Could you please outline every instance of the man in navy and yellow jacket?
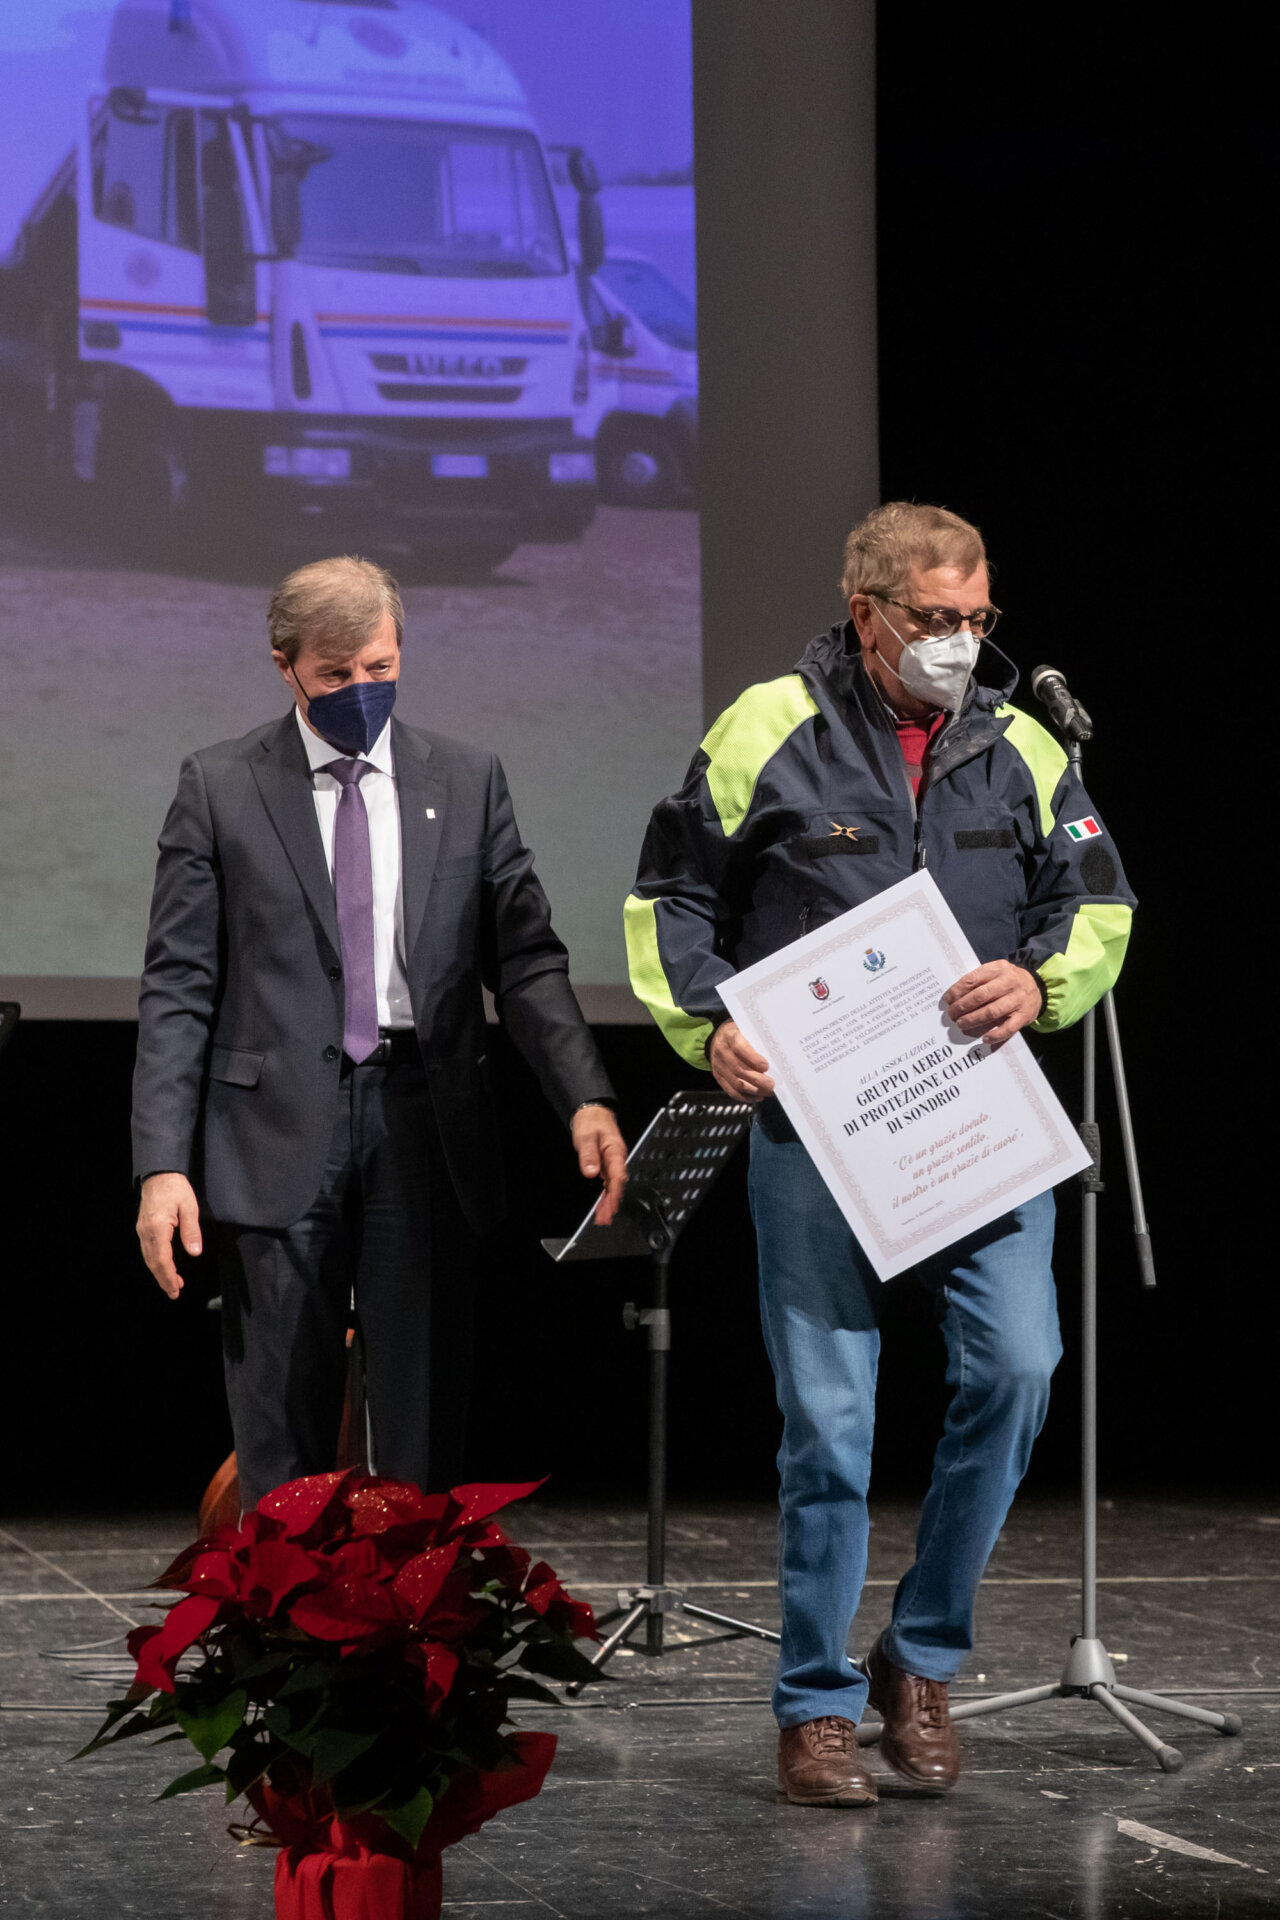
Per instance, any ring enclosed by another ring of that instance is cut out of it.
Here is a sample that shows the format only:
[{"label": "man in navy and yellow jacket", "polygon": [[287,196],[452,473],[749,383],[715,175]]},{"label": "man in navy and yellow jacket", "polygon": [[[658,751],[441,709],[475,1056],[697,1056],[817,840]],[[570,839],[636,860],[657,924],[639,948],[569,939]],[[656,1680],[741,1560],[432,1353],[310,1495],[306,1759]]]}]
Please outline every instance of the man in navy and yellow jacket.
[{"label": "man in navy and yellow jacket", "polygon": [[798,1804],[861,1805],[877,1797],[854,1737],[867,1698],[884,1716],[883,1757],[916,1786],[946,1790],[960,1771],[946,1688],[971,1645],[975,1591],[1047,1411],[1048,1381],[1061,1352],[1052,1271],[1053,1193],[1045,1193],[921,1265],[914,1274],[931,1292],[948,1351],[951,1399],[918,1532],[915,1562],[898,1586],[889,1624],[859,1666],[845,1652],[865,1575],[880,1283],[774,1097],[768,1065],[724,1013],[718,983],[919,869],[931,872],[982,962],[948,991],[948,1012],[963,1032],[998,1044],[1025,1026],[1046,1034],[1074,1023],[1115,982],[1127,944],[1133,901],[1110,839],[1058,742],[1009,701],[1017,671],[989,644],[980,681],[973,670],[996,621],[979,531],[947,510],[895,502],[874,511],[848,538],[843,584],[851,619],[810,643],[793,674],[748,689],[708,732],[681,790],[655,808],[625,918],[633,986],[677,1050],[758,1111],[751,1142],[750,1194],[759,1247],[762,1324],[782,1410],[780,1583],[784,1632],[773,1702],[780,1726],[779,1787]]}]

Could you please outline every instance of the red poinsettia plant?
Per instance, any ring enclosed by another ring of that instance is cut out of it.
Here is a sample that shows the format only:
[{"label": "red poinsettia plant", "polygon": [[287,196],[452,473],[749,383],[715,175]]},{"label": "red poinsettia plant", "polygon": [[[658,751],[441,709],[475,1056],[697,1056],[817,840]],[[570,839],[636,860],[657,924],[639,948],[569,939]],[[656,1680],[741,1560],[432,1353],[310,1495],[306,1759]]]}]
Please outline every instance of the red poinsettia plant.
[{"label": "red poinsettia plant", "polygon": [[352,1471],[301,1478],[268,1495],[237,1529],[223,1527],[186,1549],[155,1584],[186,1595],[168,1607],[163,1624],[140,1626],[127,1639],[137,1677],[83,1752],[148,1732],[190,1740],[202,1762],[170,1783],[161,1798],[222,1784],[228,1802],[245,1795],[255,1812],[254,1827],[287,1846],[429,1861],[500,1808],[537,1793],[555,1752],[554,1736],[503,1730],[513,1698],[559,1703],[542,1681],[598,1677],[574,1642],[597,1637],[590,1608],[570,1597],[552,1570],[509,1540],[491,1516],[538,1485],[464,1485],[442,1495]]}]

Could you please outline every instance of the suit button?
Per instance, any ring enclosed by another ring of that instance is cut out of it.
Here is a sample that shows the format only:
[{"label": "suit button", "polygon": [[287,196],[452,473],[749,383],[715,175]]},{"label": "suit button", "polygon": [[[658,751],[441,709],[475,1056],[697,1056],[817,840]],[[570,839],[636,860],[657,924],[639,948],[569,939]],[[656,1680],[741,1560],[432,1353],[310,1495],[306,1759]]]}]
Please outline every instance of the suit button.
[{"label": "suit button", "polygon": [[332,1062],[337,1060],[339,1056],[339,1049],[333,1045],[329,1045],[324,1050],[323,1058],[328,1062]]},{"label": "suit button", "polygon": [[330,980],[335,982],[342,979],[342,967],[335,965],[330,967],[328,976]]}]

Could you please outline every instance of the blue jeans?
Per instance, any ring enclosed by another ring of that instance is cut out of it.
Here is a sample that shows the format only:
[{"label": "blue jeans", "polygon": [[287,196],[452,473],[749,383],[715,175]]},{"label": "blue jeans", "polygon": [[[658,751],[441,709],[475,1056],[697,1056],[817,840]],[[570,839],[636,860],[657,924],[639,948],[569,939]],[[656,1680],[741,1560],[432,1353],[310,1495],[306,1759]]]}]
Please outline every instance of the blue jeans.
[{"label": "blue jeans", "polygon": [[[779,1458],[782,1642],[773,1702],[779,1725],[790,1726],[827,1714],[861,1719],[868,1683],[848,1658],[847,1641],[866,1574],[869,1484],[879,1343],[877,1320],[881,1286],[802,1143],[773,1137],[758,1122],[751,1131],[750,1199],[758,1239],[762,1323],[785,1427]],[[913,1276],[933,1293],[947,1351],[951,1398],[918,1528],[915,1562],[897,1587],[885,1645],[892,1663],[914,1674],[947,1682],[971,1648],[976,1591],[1047,1411],[1049,1379],[1062,1353],[1051,1264],[1055,1201],[1048,1191],[915,1268]]]}]

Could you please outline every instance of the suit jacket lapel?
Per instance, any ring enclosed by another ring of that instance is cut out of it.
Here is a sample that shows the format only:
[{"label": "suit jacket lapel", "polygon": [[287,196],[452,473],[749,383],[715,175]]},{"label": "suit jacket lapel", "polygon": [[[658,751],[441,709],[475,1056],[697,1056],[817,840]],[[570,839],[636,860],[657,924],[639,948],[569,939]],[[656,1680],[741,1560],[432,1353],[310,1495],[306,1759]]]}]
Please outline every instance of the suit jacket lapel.
[{"label": "suit jacket lapel", "polygon": [[402,905],[406,970],[411,972],[415,947],[421,935],[441,840],[446,783],[444,777],[429,768],[430,746],[394,719],[392,723],[392,751],[399,806],[401,834]]},{"label": "suit jacket lapel", "polygon": [[310,768],[292,711],[275,732],[264,738],[258,755],[250,764],[262,798],[304,892],[336,956],[341,954],[335,898],[316,815]]}]

